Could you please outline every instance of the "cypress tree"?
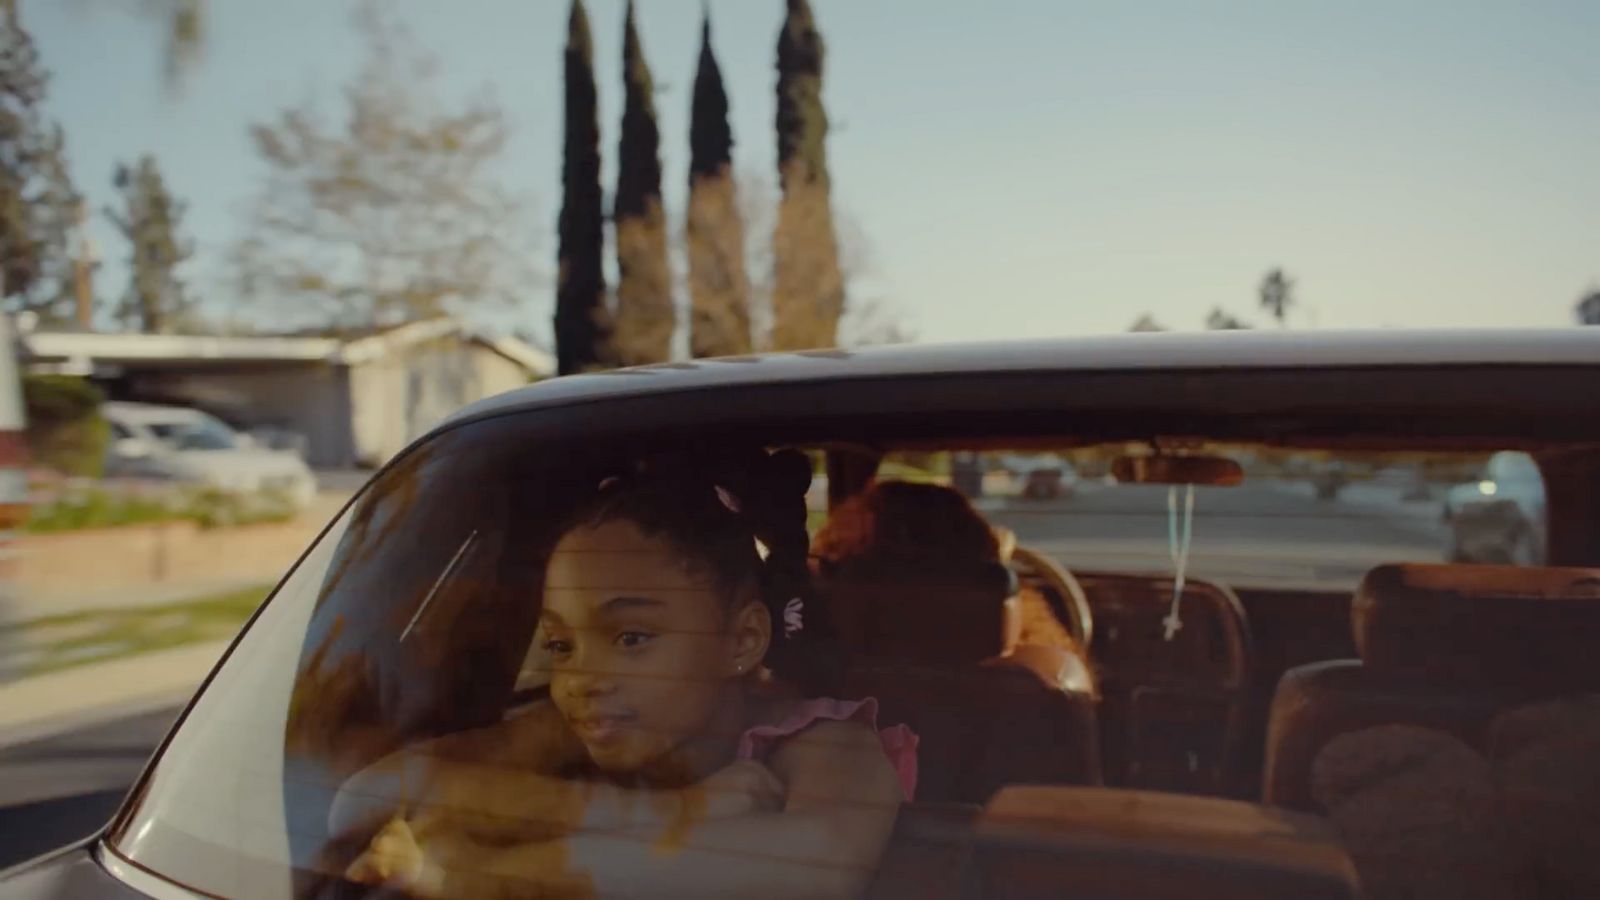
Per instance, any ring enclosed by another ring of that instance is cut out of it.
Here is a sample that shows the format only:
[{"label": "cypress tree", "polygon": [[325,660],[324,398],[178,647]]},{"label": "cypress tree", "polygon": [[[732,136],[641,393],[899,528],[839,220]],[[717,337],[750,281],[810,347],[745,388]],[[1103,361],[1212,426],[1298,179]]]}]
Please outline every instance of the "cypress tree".
[{"label": "cypress tree", "polygon": [[618,183],[613,207],[619,272],[614,343],[624,365],[634,365],[664,361],[669,357],[675,322],[665,220],[661,202],[659,136],[653,99],[653,80],[636,28],[634,4],[630,0],[626,12],[623,59],[625,102],[618,152]]},{"label": "cypress tree", "polygon": [[603,271],[603,203],[600,181],[599,132],[596,88],[592,65],[593,50],[589,24],[582,0],[573,0],[565,56],[565,135],[563,169],[563,204],[559,219],[558,282],[554,327],[559,374],[571,374],[616,364],[610,344],[611,325],[605,301],[606,287]]},{"label": "cypress tree", "polygon": [[829,194],[830,181],[826,156],[827,116],[822,99],[825,47],[807,0],[788,0],[786,18],[778,39],[777,134],[779,176],[783,191],[774,243],[773,333],[770,341],[774,349],[805,349],[834,346],[845,300]]},{"label": "cypress tree", "polygon": [[744,230],[737,202],[737,189],[732,174],[732,134],[728,119],[728,100],[720,70],[711,45],[711,25],[708,9],[703,20],[702,43],[692,97],[690,142],[691,148],[689,208],[686,225],[691,303],[689,347],[692,357],[735,355],[750,352],[751,342],[748,302],[749,284],[744,265]]}]

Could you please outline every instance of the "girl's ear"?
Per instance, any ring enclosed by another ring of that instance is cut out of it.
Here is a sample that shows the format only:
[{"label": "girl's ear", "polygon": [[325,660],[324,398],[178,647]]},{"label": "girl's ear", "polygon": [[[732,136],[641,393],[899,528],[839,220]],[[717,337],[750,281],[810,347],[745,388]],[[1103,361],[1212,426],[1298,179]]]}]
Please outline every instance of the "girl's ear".
[{"label": "girl's ear", "polygon": [[729,657],[730,677],[754,672],[763,662],[771,642],[772,632],[771,616],[765,605],[757,600],[742,605],[733,615],[729,631],[732,642],[732,652]]}]

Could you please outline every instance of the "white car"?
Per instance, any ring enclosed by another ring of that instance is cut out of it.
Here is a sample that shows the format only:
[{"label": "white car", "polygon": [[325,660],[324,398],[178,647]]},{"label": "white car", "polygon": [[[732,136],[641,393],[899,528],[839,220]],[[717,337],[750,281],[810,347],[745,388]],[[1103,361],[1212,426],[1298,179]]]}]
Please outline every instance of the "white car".
[{"label": "white car", "polygon": [[1050,499],[1070,497],[1076,489],[1078,480],[1076,471],[1071,464],[1057,456],[1046,454],[1033,455],[1004,455],[1000,461],[1001,467],[1013,477],[1022,480],[1022,496],[1028,499]]},{"label": "white car", "polygon": [[213,416],[192,408],[112,401],[101,407],[113,433],[106,469],[106,475],[164,479],[210,487],[231,494],[275,493],[289,499],[298,510],[309,505],[317,492],[315,477],[301,457],[293,452],[263,449]]},{"label": "white car", "polygon": [[1505,451],[1492,456],[1478,482],[1459,485],[1450,490],[1445,501],[1444,516],[1450,528],[1447,556],[1451,561],[1508,563],[1522,565],[1538,565],[1544,557],[1546,497],[1545,486],[1536,462],[1524,452]]}]

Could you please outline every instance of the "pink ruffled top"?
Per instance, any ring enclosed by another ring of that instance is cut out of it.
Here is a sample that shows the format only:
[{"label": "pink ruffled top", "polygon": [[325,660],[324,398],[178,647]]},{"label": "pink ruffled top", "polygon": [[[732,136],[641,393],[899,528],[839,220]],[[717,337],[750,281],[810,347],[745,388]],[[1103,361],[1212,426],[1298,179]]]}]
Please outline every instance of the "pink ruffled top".
[{"label": "pink ruffled top", "polygon": [[913,800],[917,777],[917,735],[907,726],[901,723],[881,730],[877,725],[878,704],[874,698],[851,701],[823,698],[801,701],[789,716],[777,723],[753,727],[742,734],[738,750],[737,759],[764,760],[776,744],[820,721],[853,721],[866,725],[877,732],[886,757],[895,768],[907,801]]}]

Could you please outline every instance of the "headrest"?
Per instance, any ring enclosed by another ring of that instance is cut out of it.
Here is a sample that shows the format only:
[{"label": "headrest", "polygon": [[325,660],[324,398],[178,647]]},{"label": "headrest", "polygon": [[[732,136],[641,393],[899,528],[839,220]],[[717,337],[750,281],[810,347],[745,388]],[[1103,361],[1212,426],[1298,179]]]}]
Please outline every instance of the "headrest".
[{"label": "headrest", "polygon": [[1356,646],[1366,666],[1376,674],[1429,683],[1510,686],[1569,691],[1600,690],[1600,569],[1474,565],[1395,564],[1370,570],[1357,590],[1351,613]]},{"label": "headrest", "polygon": [[1021,623],[1013,602],[1008,602],[1013,593],[1014,577],[1006,567],[989,563],[956,565],[925,560],[914,566],[897,562],[824,567],[819,584],[840,635],[852,649],[882,659],[940,665],[977,663],[1002,654],[1013,644]]}]

